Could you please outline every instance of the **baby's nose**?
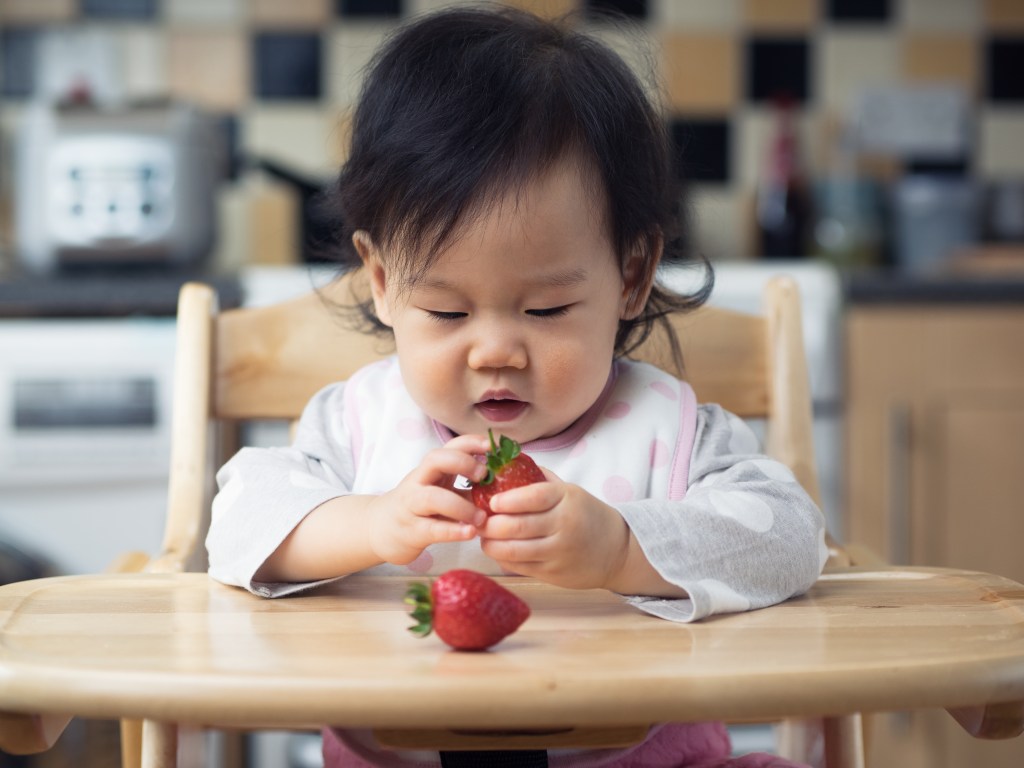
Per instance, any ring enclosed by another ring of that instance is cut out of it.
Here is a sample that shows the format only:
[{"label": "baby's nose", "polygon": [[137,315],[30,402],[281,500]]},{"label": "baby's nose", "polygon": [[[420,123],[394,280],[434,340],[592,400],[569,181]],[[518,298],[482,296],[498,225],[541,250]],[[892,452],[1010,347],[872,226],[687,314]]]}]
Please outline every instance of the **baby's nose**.
[{"label": "baby's nose", "polygon": [[482,333],[476,339],[470,351],[468,362],[471,369],[501,368],[508,367],[519,369],[525,368],[528,358],[525,343],[512,332],[506,329],[491,328],[488,332]]}]

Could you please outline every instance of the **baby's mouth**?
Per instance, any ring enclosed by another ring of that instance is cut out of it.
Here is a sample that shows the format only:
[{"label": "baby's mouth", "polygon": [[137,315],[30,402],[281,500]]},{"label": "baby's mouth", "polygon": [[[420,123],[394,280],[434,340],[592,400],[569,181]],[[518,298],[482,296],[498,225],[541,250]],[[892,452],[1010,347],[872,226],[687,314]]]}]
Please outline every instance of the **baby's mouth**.
[{"label": "baby's mouth", "polygon": [[505,422],[512,421],[523,413],[528,406],[527,402],[515,399],[495,398],[483,400],[475,404],[475,408],[490,422]]}]

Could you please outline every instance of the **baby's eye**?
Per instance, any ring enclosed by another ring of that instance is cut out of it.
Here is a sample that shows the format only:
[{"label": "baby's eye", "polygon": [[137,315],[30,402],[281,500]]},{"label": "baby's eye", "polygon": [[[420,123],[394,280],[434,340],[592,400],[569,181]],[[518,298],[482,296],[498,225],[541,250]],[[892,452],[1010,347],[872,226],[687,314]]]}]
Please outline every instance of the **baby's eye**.
[{"label": "baby's eye", "polygon": [[526,310],[526,313],[532,316],[550,318],[564,315],[569,311],[570,305],[564,305],[555,307],[540,309],[534,309]]},{"label": "baby's eye", "polygon": [[468,313],[462,312],[451,312],[431,310],[425,310],[429,317],[433,320],[440,323],[453,322],[462,318],[466,317]]}]

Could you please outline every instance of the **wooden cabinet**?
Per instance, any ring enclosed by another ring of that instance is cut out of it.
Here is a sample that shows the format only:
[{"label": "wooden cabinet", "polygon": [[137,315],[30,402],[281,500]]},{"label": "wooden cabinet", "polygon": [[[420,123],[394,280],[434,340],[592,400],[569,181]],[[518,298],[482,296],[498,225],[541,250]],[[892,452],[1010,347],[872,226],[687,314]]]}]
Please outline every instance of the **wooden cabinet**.
[{"label": "wooden cabinet", "polygon": [[[1024,583],[1024,305],[955,304],[943,305],[853,305],[848,312],[846,345],[846,540],[865,545],[894,563],[956,567],[989,571]],[[872,768],[961,768],[1018,768],[1024,764],[1024,737],[1006,741],[978,741],[965,734],[944,711],[913,715],[895,714],[871,718],[868,763]]]}]

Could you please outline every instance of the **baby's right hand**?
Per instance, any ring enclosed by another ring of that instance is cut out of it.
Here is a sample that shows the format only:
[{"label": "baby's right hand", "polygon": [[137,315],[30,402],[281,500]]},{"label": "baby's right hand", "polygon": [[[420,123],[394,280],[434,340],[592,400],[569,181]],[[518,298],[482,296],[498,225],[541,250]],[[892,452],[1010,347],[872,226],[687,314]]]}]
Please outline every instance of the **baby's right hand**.
[{"label": "baby's right hand", "polygon": [[486,453],[489,445],[486,437],[477,435],[463,435],[453,439],[442,447],[429,452],[417,468],[408,474],[394,489],[375,498],[367,508],[370,544],[375,554],[385,562],[400,565],[413,561],[428,545],[438,542],[470,540],[477,535],[477,527],[486,521],[486,514],[473,504],[467,493],[461,493],[452,488],[455,479],[459,474],[475,482],[486,474],[486,466],[476,458]]}]

